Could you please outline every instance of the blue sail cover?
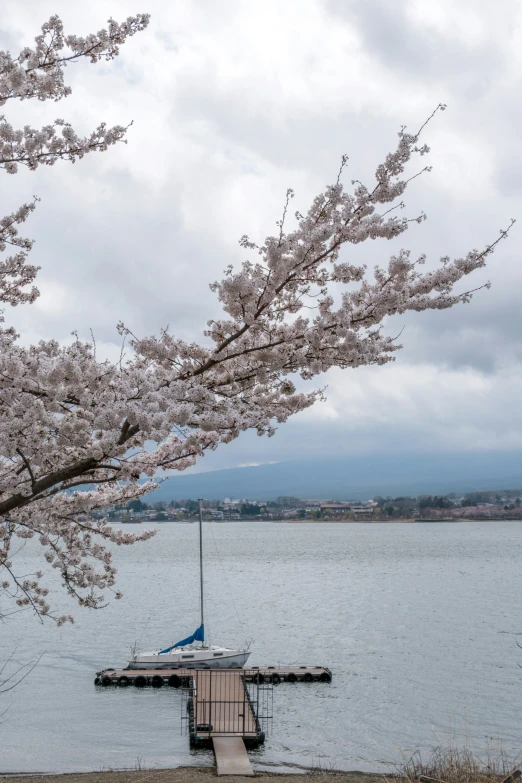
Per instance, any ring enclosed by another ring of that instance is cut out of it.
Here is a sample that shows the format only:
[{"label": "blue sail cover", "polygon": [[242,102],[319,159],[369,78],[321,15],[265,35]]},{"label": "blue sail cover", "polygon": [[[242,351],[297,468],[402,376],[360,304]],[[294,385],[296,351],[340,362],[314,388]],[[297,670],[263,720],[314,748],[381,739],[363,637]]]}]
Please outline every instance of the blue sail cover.
[{"label": "blue sail cover", "polygon": [[169,652],[174,648],[183,646],[191,644],[195,641],[204,642],[204,627],[202,624],[194,633],[194,634],[178,642],[172,646],[163,650],[161,650],[159,654],[164,654]]}]

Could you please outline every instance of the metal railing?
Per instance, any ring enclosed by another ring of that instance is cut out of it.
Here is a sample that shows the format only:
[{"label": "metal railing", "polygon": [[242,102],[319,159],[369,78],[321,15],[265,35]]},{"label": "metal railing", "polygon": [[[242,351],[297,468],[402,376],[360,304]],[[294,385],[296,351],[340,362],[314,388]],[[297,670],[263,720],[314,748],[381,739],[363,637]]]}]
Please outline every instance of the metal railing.
[{"label": "metal railing", "polygon": [[222,736],[231,735],[262,739],[268,730],[273,716],[273,687],[257,670],[232,670],[210,669],[194,671],[189,686],[184,692],[182,703],[182,722],[188,726],[191,737],[195,741],[208,739],[212,736]]}]

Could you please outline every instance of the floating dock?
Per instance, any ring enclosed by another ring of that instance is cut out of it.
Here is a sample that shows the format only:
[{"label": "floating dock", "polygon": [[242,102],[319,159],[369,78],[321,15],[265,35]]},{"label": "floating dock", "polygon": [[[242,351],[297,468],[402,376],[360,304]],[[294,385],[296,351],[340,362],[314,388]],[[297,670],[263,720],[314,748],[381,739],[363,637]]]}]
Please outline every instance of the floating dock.
[{"label": "floating dock", "polygon": [[253,775],[246,748],[259,746],[265,739],[264,727],[272,717],[272,687],[284,682],[291,683],[330,683],[333,675],[327,667],[294,667],[255,667],[248,669],[200,669],[192,668],[152,669],[106,669],[97,673],[94,685],[103,687],[174,688],[183,688],[182,718],[187,721],[191,745],[197,747],[214,747],[218,775]]},{"label": "floating dock", "polygon": [[255,667],[248,669],[206,669],[184,668],[160,669],[114,669],[110,668],[97,672],[94,682],[95,686],[115,686],[126,687],[131,685],[138,688],[151,687],[157,688],[165,686],[177,688],[190,686],[190,679],[200,672],[209,671],[220,676],[232,672],[240,674],[246,682],[268,683],[277,684],[284,682],[294,683],[318,681],[328,683],[332,681],[332,673],[327,667],[314,667],[300,666],[298,667]]}]

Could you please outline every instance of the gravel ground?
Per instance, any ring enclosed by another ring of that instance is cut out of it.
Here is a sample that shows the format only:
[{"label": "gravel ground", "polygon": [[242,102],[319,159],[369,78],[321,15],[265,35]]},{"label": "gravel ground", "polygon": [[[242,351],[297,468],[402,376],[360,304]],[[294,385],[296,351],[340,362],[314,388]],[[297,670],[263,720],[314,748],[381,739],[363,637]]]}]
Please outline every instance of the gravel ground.
[{"label": "gravel ground", "polygon": [[[174,769],[110,772],[100,772],[56,775],[6,776],[0,776],[10,783],[66,783],[210,783],[210,779],[217,776],[214,768],[184,767]],[[308,783],[325,783],[325,777],[335,777],[335,783],[385,783],[391,777],[375,774],[367,774],[359,772],[351,772],[337,773],[333,772],[298,774],[284,774],[265,772],[255,772],[255,779],[260,783]],[[233,783],[248,783],[252,777],[233,776]],[[400,779],[394,778],[397,783]]]}]

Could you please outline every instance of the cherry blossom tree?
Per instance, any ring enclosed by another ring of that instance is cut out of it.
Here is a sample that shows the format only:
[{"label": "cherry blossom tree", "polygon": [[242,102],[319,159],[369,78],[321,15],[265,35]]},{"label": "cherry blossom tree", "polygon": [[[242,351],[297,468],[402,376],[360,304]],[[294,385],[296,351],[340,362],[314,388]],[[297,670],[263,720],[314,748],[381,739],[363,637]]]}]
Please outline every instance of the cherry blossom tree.
[{"label": "cherry blossom tree", "polygon": [[[377,168],[372,187],[353,180],[347,189],[342,181],[348,161],[344,156],[336,181],[316,197],[306,213],[294,212],[292,230],[286,228],[293,192],[289,189],[277,233],[258,245],[244,235],[239,243],[249,257],[237,272],[229,266],[222,280],[211,285],[223,308],[222,319],[209,321],[201,343],[186,343],[164,329],[155,337],[136,336],[121,322],[117,328],[131,350],[130,357],[115,363],[97,360],[95,343],[75,339],[67,346],[51,340],[24,348],[14,330],[5,325],[0,331],[0,567],[4,568],[3,598],[11,597],[18,608],[31,607],[39,617],[53,616],[60,624],[71,617],[52,615],[40,574],[24,578],[17,574],[14,555],[25,539],[37,538],[48,564],[59,571],[66,591],[85,607],[103,606],[103,590],[114,590],[116,572],[111,557],[114,546],[147,539],[152,533],[129,535],[92,516],[95,511],[147,494],[162,471],[185,470],[207,451],[236,439],[241,432],[252,428],[261,436],[274,434],[277,425],[323,398],[323,390],[302,391],[307,382],[333,367],[353,368],[390,362],[401,345],[382,330],[385,318],[398,313],[447,308],[470,301],[473,291],[455,292],[455,284],[482,266],[506,231],[482,250],[471,250],[464,258],[443,257],[434,271],[423,271],[426,256],[413,258],[403,249],[369,274],[365,266],[341,258],[341,251],[367,240],[392,239],[404,233],[412,222],[422,223],[424,214],[408,218],[400,214],[407,185],[427,167],[406,176],[406,165],[430,151],[419,139],[426,124],[416,133],[399,132],[397,146]],[[114,59],[125,39],[146,27],[149,18],[143,14],[84,38],[65,36],[58,16],[45,23],[33,49],[25,48],[17,58],[0,52],[0,103],[16,99],[61,100],[71,92],[64,82],[64,69],[70,61]],[[14,130],[3,116],[0,120],[0,166],[13,175],[21,164],[33,169],[40,165],[75,159],[125,140],[126,128],[101,125],[87,138],[81,138],[61,119],[46,128]],[[0,221],[0,251],[11,251],[0,265],[0,300],[8,305],[31,304],[39,294],[33,285],[38,269],[27,262],[32,243],[17,232],[35,207],[34,200]]]}]

